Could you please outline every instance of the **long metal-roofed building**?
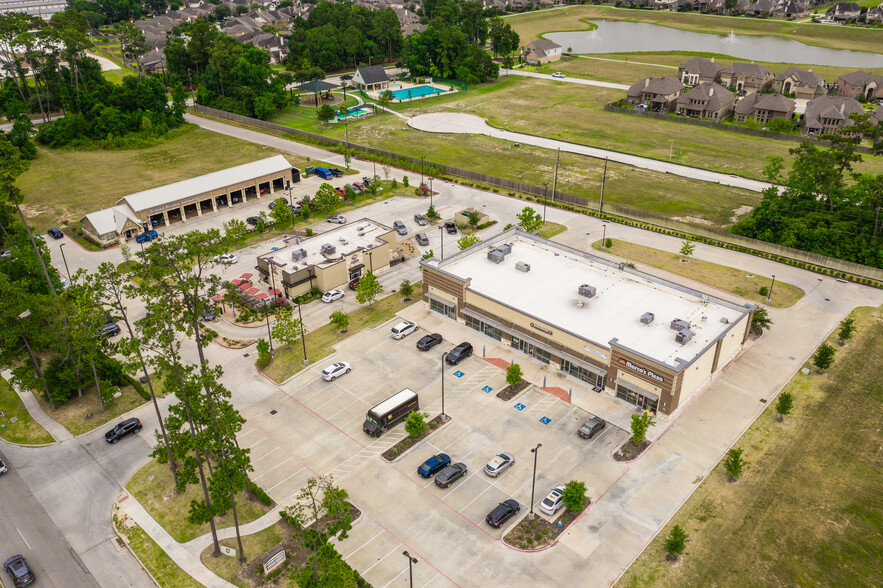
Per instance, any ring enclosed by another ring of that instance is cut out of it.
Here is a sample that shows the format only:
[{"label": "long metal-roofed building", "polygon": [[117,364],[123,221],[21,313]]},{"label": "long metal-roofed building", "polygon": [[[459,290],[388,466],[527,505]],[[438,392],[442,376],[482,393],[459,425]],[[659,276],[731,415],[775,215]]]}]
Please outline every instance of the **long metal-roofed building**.
[{"label": "long metal-roofed building", "polygon": [[84,232],[92,239],[102,244],[107,244],[131,239],[142,230],[148,230],[150,226],[165,226],[208,214],[265,196],[269,196],[293,183],[300,182],[300,171],[289,163],[283,155],[271,157],[121,197],[113,207],[88,214],[81,221]]},{"label": "long metal-roofed building", "polygon": [[598,392],[604,391],[648,411],[670,417],[735,358],[747,340],[755,306],[738,304],[512,228],[444,260],[433,258],[421,262],[423,277],[423,301],[429,308],[588,383]]}]

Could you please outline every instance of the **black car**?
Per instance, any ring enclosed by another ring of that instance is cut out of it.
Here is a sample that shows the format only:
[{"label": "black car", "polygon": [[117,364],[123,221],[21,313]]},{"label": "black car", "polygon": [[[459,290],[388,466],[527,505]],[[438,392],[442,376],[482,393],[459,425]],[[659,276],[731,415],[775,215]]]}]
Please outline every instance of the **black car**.
[{"label": "black car", "polygon": [[7,467],[4,462],[0,458],[0,474],[7,472]]},{"label": "black car", "polygon": [[108,322],[102,326],[97,335],[99,337],[113,337],[121,333],[121,329],[117,323],[113,322]]},{"label": "black car", "polygon": [[210,322],[216,320],[216,315],[214,309],[207,309],[201,314],[199,318],[204,322]]},{"label": "black car", "polygon": [[450,351],[445,357],[445,362],[451,365],[456,365],[460,363],[460,361],[471,356],[473,352],[473,348],[471,344],[467,342],[463,342]]},{"label": "black car", "polygon": [[135,418],[130,418],[121,422],[105,434],[105,438],[108,443],[115,443],[125,437],[138,432],[142,429],[142,425],[139,419]]},{"label": "black car", "polygon": [[503,502],[502,502],[487,515],[486,522],[491,526],[495,528],[500,528],[507,520],[520,511],[520,506],[518,502],[513,499],[509,499]]},{"label": "black car", "polygon": [[251,216],[246,219],[246,223],[250,224],[248,225],[256,226],[260,221],[259,217],[255,216]]},{"label": "black car", "polygon": [[35,580],[35,576],[28,566],[25,559],[22,555],[16,555],[11,557],[4,562],[4,567],[11,578],[14,587],[21,587],[31,585]]},{"label": "black car", "polygon": [[435,478],[435,484],[442,488],[449,488],[454,482],[468,473],[467,465],[459,462],[444,468]]},{"label": "black car", "polygon": [[278,204],[286,204],[288,203],[286,199],[281,197],[274,200],[269,203],[269,208],[272,209]]},{"label": "black car", "polygon": [[452,221],[445,221],[444,226],[448,234],[457,234],[458,230],[456,224]]},{"label": "black car", "polygon": [[355,291],[359,285],[360,277],[356,277],[349,281],[348,288]]},{"label": "black car", "polygon": [[353,75],[349,74],[344,74],[340,76],[341,81],[342,80],[351,80],[353,77]]},{"label": "black car", "polygon": [[345,174],[342,171],[337,168],[330,168],[329,170],[335,178],[336,177],[341,177]]},{"label": "black car", "polygon": [[443,341],[443,339],[441,335],[437,333],[433,333],[423,337],[417,342],[416,346],[419,350],[423,351],[427,351],[436,345],[437,345]]},{"label": "black car", "polygon": [[64,237],[63,233],[60,229],[56,228],[51,228],[47,231],[49,235],[56,239],[60,239]]}]

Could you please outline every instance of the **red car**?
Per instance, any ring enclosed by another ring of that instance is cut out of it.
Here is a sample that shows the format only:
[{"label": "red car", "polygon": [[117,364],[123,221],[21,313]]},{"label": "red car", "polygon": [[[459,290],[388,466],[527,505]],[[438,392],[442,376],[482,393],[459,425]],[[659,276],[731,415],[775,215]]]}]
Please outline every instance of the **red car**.
[{"label": "red car", "polygon": [[344,188],[340,187],[334,188],[341,197],[345,197],[346,194]]}]

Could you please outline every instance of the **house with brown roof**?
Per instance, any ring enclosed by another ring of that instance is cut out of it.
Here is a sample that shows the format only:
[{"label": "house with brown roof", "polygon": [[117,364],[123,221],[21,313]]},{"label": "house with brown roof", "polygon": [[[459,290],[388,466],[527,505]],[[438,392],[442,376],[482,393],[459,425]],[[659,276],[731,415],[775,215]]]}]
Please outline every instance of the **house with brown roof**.
[{"label": "house with brown roof", "polygon": [[752,117],[763,124],[777,118],[782,118],[790,120],[793,116],[795,105],[795,101],[780,94],[765,94],[751,93],[740,99],[736,104],[734,110],[734,122],[740,123]]},{"label": "house with brown roof", "polygon": [[840,22],[840,23],[857,20],[862,11],[861,7],[855,2],[851,2],[847,3],[838,3],[830,7],[826,12],[826,17],[833,22]]},{"label": "house with brown roof", "polygon": [[522,52],[525,62],[531,65],[541,65],[560,60],[562,56],[563,51],[561,46],[551,41],[543,39],[539,39],[528,43],[524,48]]},{"label": "house with brown roof", "polygon": [[732,113],[735,101],[734,95],[720,84],[709,82],[702,82],[677,98],[677,113],[684,116],[711,120],[715,122],[721,122]]},{"label": "house with brown roof", "polygon": [[765,91],[769,88],[775,76],[773,72],[766,68],[757,64],[741,62],[735,62],[720,71],[720,83],[725,86],[739,93],[744,92],[748,93]]},{"label": "house with brown roof", "polygon": [[836,92],[838,95],[856,98],[863,96],[867,101],[883,98],[883,76],[873,74],[869,71],[857,71],[840,76],[836,84]]},{"label": "house with brown roof", "polygon": [[881,4],[868,10],[866,14],[866,23],[883,23],[883,4]]},{"label": "house with brown roof", "polygon": [[[851,114],[861,114],[865,112],[864,107],[854,98],[843,96],[825,96],[808,102],[802,124],[802,136],[816,136],[828,133],[834,133],[846,129],[855,125],[855,121],[851,120]],[[844,134],[849,136],[848,132]]]},{"label": "house with brown roof", "polygon": [[627,104],[634,107],[640,105],[652,111],[665,113],[674,110],[678,98],[684,89],[684,85],[680,80],[670,77],[648,77],[631,86],[627,91]]},{"label": "house with brown roof", "polygon": [[678,77],[685,85],[692,86],[701,83],[718,81],[719,73],[723,68],[723,66],[714,62],[714,57],[710,60],[703,57],[694,57],[679,66],[678,73]]},{"label": "house with brown roof", "polygon": [[796,99],[802,99],[811,100],[826,95],[827,91],[825,80],[819,75],[814,73],[810,70],[802,70],[797,67],[790,67],[774,77],[772,84],[772,88],[777,92],[784,94],[793,94]]}]

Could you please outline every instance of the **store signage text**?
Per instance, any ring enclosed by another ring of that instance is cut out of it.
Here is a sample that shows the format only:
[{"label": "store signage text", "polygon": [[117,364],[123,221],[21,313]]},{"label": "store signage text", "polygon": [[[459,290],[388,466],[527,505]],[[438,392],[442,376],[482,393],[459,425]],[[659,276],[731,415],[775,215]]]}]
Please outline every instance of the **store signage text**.
[{"label": "store signage text", "polygon": [[627,360],[623,358],[619,358],[618,362],[623,365],[637,372],[656,380],[660,382],[664,382],[664,378],[660,376],[651,371],[636,365]]},{"label": "store signage text", "polygon": [[199,199],[196,197],[186,200],[164,206],[148,210],[146,214],[151,214],[173,208],[176,208],[196,201]]},{"label": "store signage text", "polygon": [[536,324],[532,322],[531,321],[530,325],[532,328],[552,336],[553,332],[552,331],[548,329]]},{"label": "store signage text", "polygon": [[584,350],[601,358],[605,360],[607,359],[607,355],[604,353],[593,348],[588,346],[584,346]]}]

